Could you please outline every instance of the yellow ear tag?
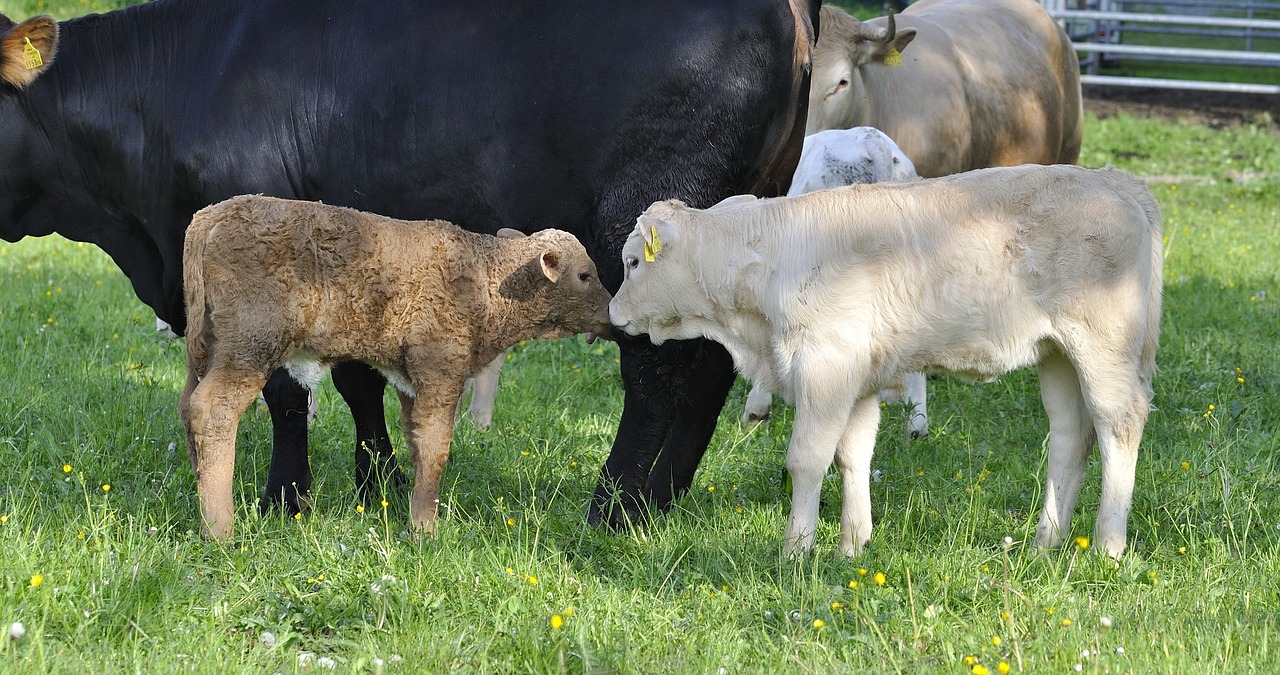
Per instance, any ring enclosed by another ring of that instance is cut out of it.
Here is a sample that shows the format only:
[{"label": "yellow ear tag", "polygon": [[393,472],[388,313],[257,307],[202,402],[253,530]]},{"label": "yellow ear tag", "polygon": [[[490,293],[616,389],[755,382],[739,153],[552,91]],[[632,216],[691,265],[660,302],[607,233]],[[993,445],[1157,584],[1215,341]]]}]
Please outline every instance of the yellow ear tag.
[{"label": "yellow ear tag", "polygon": [[652,243],[646,242],[644,246],[645,262],[653,262],[655,259],[655,254],[663,248],[661,241],[656,231],[656,227],[651,225],[650,230]]},{"label": "yellow ear tag", "polygon": [[900,52],[891,46],[883,58],[883,64],[888,67],[896,67],[902,65],[902,58]]},{"label": "yellow ear tag", "polygon": [[24,62],[27,69],[34,69],[43,65],[43,60],[38,49],[35,48],[29,37],[24,37]]}]

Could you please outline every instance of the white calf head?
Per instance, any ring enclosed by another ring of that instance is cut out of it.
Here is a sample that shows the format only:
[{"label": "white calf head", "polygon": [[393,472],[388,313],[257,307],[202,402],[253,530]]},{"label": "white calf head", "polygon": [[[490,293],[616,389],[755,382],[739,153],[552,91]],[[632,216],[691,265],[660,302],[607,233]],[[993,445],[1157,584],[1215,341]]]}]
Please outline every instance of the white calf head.
[{"label": "white calf head", "polygon": [[710,302],[698,281],[698,262],[688,239],[689,232],[682,232],[675,222],[659,216],[653,212],[677,213],[685,208],[679,201],[657,202],[638,218],[636,228],[626,240],[622,252],[625,279],[609,306],[610,319],[615,327],[630,335],[648,334],[654,345],[669,339],[688,339],[703,337],[696,322],[685,319],[710,317]]}]

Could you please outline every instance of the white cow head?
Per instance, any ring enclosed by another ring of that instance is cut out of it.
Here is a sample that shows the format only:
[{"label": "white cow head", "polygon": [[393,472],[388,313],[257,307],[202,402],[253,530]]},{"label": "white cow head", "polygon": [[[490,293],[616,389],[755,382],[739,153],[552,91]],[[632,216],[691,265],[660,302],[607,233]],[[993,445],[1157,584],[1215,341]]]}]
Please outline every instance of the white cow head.
[{"label": "white cow head", "polygon": [[901,63],[901,53],[917,34],[913,27],[897,31],[892,11],[887,18],[887,27],[863,23],[837,8],[824,5],[820,13],[819,36],[814,55],[806,133],[811,134],[826,129],[866,125],[867,94],[862,74],[863,67],[891,67]]},{"label": "white cow head", "polygon": [[703,336],[695,319],[711,316],[711,305],[697,278],[697,261],[690,257],[691,244],[673,219],[654,214],[660,211],[672,216],[686,208],[683,203],[674,200],[656,203],[637,219],[637,226],[626,241],[622,250],[624,281],[609,306],[610,318],[615,327],[632,336],[647,334],[655,345],[670,339],[691,339]]}]

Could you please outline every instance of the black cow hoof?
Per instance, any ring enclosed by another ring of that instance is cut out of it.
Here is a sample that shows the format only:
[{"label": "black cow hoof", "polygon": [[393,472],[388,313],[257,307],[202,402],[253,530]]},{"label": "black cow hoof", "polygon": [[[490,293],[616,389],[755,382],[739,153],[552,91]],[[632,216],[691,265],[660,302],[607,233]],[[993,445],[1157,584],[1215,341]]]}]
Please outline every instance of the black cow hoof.
[{"label": "black cow hoof", "polygon": [[636,497],[618,493],[610,494],[602,488],[598,488],[586,515],[587,524],[594,527],[605,527],[615,532],[621,532],[644,524],[647,520],[647,511]]},{"label": "black cow hoof", "polygon": [[269,489],[259,503],[259,512],[264,515],[276,511],[282,512],[288,516],[293,516],[303,511],[308,510],[314,505],[308,488],[300,490],[293,486],[289,486],[276,490]]}]

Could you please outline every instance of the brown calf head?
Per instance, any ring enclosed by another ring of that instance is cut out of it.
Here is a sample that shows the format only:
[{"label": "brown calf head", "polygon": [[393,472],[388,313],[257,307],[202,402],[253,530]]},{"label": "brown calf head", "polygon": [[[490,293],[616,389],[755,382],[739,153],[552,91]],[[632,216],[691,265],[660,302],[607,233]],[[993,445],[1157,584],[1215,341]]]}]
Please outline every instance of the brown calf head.
[{"label": "brown calf head", "polygon": [[[550,229],[540,231],[527,238],[526,244],[535,256],[517,272],[502,282],[501,291],[504,296],[515,299],[542,297],[546,305],[545,324],[549,330],[539,337],[550,338],[568,337],[578,333],[588,333],[589,342],[597,336],[609,337],[613,332],[607,311],[611,296],[601,283],[596,267],[580,242],[572,235],[564,231]],[[504,229],[497,234],[503,238],[518,238],[519,232]]]}]

